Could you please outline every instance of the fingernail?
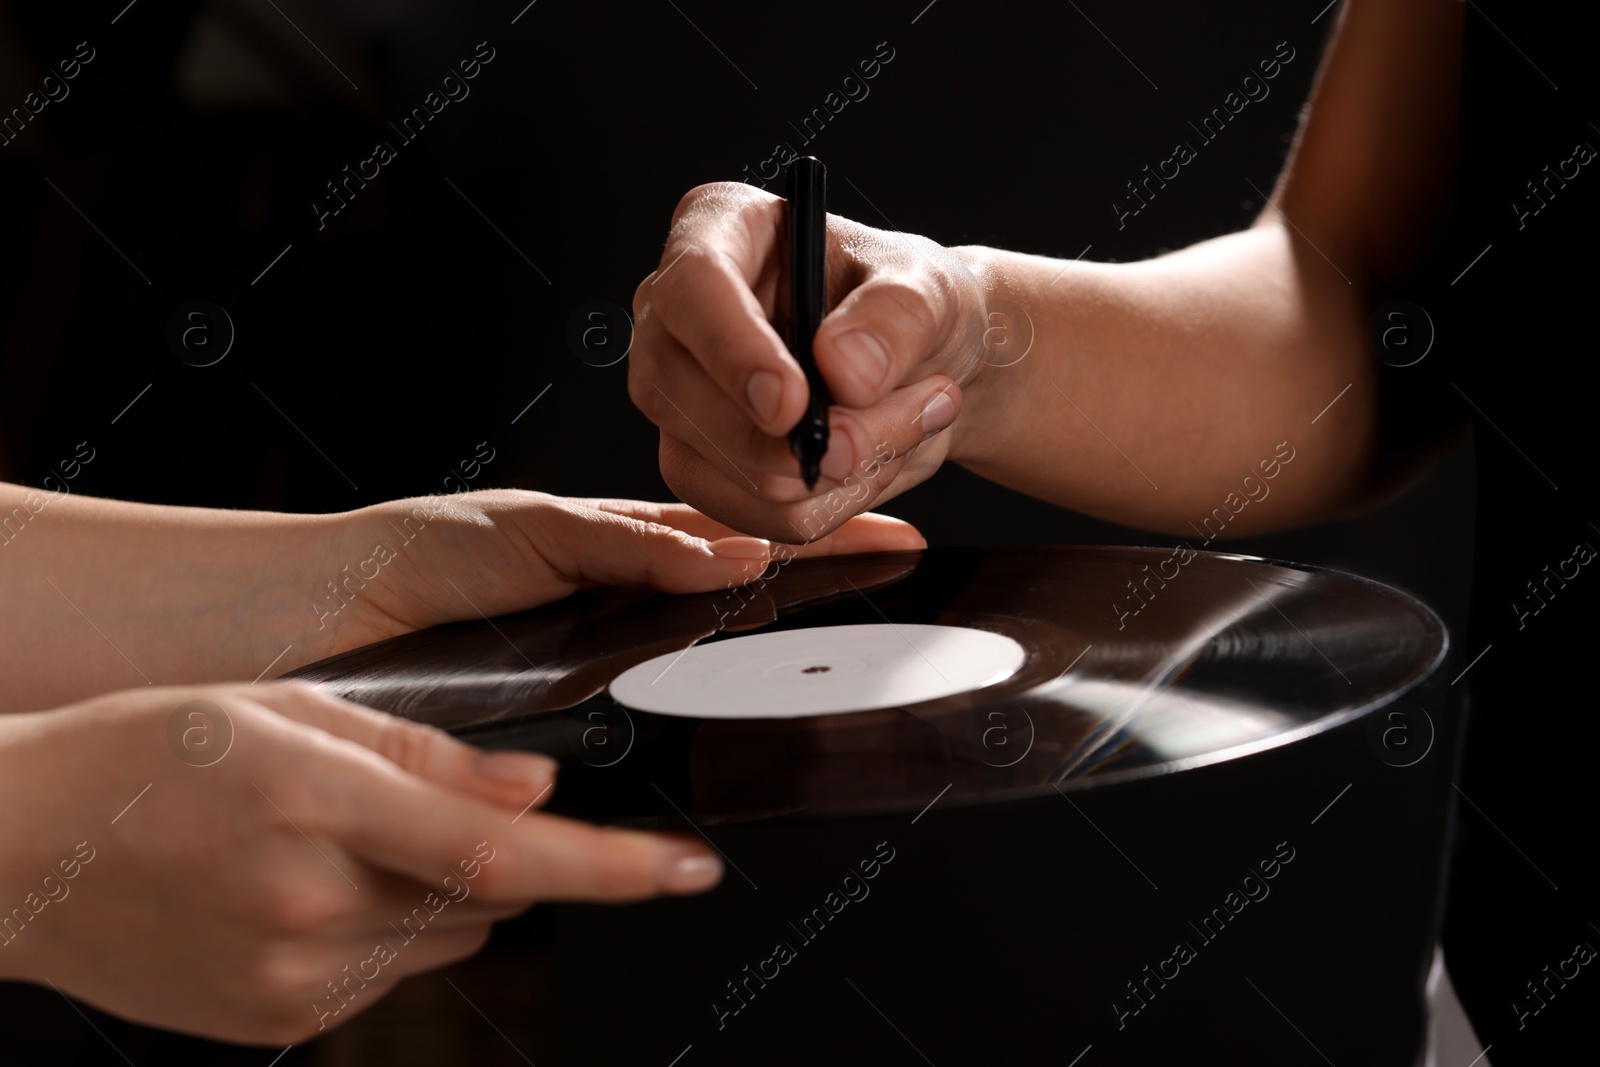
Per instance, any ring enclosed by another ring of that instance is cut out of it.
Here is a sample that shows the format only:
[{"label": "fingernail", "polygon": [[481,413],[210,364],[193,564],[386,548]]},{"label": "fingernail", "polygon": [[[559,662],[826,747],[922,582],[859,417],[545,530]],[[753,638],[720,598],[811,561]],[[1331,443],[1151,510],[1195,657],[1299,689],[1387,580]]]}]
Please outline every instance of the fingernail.
[{"label": "fingernail", "polygon": [[663,872],[661,885],[665,891],[675,893],[690,893],[703,891],[713,886],[720,880],[722,873],[722,864],[715,856],[708,854],[694,854],[680,857],[670,862]]},{"label": "fingernail", "polygon": [[941,390],[922,411],[921,420],[925,440],[950,426],[956,417],[957,411],[955,403],[946,390]]},{"label": "fingernail", "polygon": [[713,554],[722,559],[743,561],[762,560],[769,558],[771,550],[770,542],[758,538],[738,536],[723,538],[710,543],[710,548]]},{"label": "fingernail", "polygon": [[778,415],[783,396],[783,386],[781,378],[773,371],[759,370],[751,374],[747,384],[747,396],[749,404],[758,422],[769,425]]},{"label": "fingernail", "polygon": [[480,776],[495,781],[539,789],[548,786],[556,777],[559,767],[556,760],[541,754],[517,751],[499,751],[486,753],[478,757],[475,769]]},{"label": "fingernail", "polygon": [[834,344],[846,361],[846,369],[867,390],[876,392],[882,389],[889,374],[890,367],[887,347],[876,335],[864,330],[851,330],[836,338]]}]

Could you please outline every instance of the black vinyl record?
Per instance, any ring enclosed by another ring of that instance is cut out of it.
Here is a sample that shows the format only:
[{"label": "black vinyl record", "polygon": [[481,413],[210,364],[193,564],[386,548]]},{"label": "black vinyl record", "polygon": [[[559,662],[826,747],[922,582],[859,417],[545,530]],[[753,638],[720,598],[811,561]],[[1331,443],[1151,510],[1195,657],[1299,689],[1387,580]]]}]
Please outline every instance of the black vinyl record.
[{"label": "black vinyl record", "polygon": [[[563,761],[549,809],[600,821],[702,834],[722,854],[727,874],[712,892],[630,906],[556,905],[548,911],[554,953],[477,982],[473,995],[502,997],[485,1012],[549,1039],[560,1062],[726,1064],[1075,1062],[1080,1067],[1211,1062],[1415,1067],[1430,1032],[1423,983],[1433,960],[1463,709],[1442,668],[1449,642],[1439,618],[1407,594],[1350,575],[1261,559],[1176,548],[977,548],[794,560],[742,589],[686,597],[601,589],[519,615],[443,626],[352,652],[296,672],[348,698],[446,728],[482,746],[540,749]],[[926,634],[1016,653],[1000,670],[948,659]],[[815,682],[823,714],[795,714],[796,695]],[[557,991],[541,1015],[527,1004],[528,984]],[[836,697],[856,686],[864,705],[840,709]]]},{"label": "black vinyl record", "polygon": [[[744,589],[668,597],[639,590],[597,590],[521,614],[437,627],[341,655],[293,673],[348,699],[448,729],[482,745],[540,750],[562,760],[562,779],[550,810],[632,825],[719,824],[774,817],[813,817],[915,811],[937,795],[946,806],[996,802],[1175,772],[1267,750],[1341,725],[1416,688],[1445,659],[1447,641],[1440,619],[1412,597],[1352,575],[1254,558],[1181,549],[1082,548],[962,549],[793,560]],[[607,690],[618,676],[658,656],[669,670],[686,651],[759,633],[869,626],[962,628],[1008,637],[1021,650],[1020,665],[992,683],[912,703],[839,713],[765,719],[757,696],[745,717],[692,718],[624,707]],[[1400,740],[1421,752],[1428,739],[1414,735]]]}]

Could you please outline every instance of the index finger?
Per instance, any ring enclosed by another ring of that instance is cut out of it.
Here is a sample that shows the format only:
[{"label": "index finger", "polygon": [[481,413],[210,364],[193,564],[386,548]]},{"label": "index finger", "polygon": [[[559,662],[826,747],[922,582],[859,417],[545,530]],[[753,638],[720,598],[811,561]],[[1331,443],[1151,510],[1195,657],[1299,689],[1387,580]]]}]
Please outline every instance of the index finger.
[{"label": "index finger", "polygon": [[651,315],[692,354],[698,364],[762,431],[774,436],[785,434],[801,417],[807,400],[806,379],[767,316],[755,289],[777,282],[784,201],[749,189],[729,203],[730,195],[714,187],[702,187],[684,199],[693,206],[683,209],[662,257],[662,268],[641,284],[635,298],[636,308],[647,304]]},{"label": "index finger", "polygon": [[719,881],[722,867],[715,853],[697,841],[597,827],[533,811],[516,814],[438,787],[404,771],[364,749],[348,751],[334,783],[325,822],[330,833],[344,847],[372,865],[431,884],[448,875],[459,880],[486,905],[518,904],[538,900],[587,901],[635,901],[667,893],[698,893]]}]

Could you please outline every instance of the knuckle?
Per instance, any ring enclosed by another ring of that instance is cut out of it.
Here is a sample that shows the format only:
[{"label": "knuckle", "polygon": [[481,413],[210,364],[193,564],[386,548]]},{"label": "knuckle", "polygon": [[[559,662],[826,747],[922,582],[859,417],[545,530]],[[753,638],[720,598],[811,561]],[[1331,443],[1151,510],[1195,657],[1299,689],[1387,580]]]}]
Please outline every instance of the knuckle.
[{"label": "knuckle", "polygon": [[702,205],[713,206],[724,204],[736,198],[742,198],[745,187],[741,182],[714,182],[700,185],[691,189],[681,197],[674,210],[672,218],[675,227],[683,219],[693,216]]},{"label": "knuckle", "polygon": [[347,1021],[352,1015],[331,991],[338,985],[348,998],[355,990],[379,999],[386,991],[341,969],[345,962],[323,948],[269,944],[242,968],[242,986],[237,990],[240,1014],[248,1017],[246,1036],[265,1043],[300,1043]]},{"label": "knuckle", "polygon": [[508,903],[518,898],[519,888],[515,880],[515,872],[507,869],[508,865],[482,864],[475,878],[471,880],[471,893],[474,900],[479,903]]},{"label": "knuckle", "polygon": [[389,718],[379,726],[375,747],[375,751],[381,756],[400,767],[409,770],[417,770],[424,766],[432,750],[446,734],[434,727],[398,718]]},{"label": "knuckle", "polygon": [[635,538],[649,545],[668,551],[695,547],[698,542],[688,534],[672,526],[657,522],[632,518],[621,518]]},{"label": "knuckle", "polygon": [[693,187],[682,196],[675,206],[672,215],[672,222],[675,228],[680,220],[693,212],[700,202],[714,190],[716,182]]},{"label": "knuckle", "polygon": [[255,992],[267,1006],[279,1005],[308,990],[315,989],[326,977],[318,971],[314,954],[304,948],[278,943],[265,945],[254,959],[248,973]]},{"label": "knuckle", "polygon": [[[342,901],[326,890],[317,888],[307,881],[278,881],[269,884],[261,893],[254,910],[258,923],[270,932],[282,934],[297,934],[317,931],[342,915],[346,909]],[[266,962],[277,965],[282,962],[269,958]]]},{"label": "knuckle", "polygon": [[534,502],[536,495],[530,491],[511,488],[483,488],[470,490],[458,495],[487,511],[504,512],[512,511]]}]

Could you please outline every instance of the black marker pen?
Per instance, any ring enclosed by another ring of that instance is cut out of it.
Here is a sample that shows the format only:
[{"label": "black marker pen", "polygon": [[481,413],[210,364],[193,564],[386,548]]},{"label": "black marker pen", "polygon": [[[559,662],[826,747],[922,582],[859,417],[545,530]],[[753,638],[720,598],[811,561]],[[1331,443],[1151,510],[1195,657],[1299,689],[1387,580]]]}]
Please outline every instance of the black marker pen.
[{"label": "black marker pen", "polygon": [[789,164],[786,171],[786,212],[791,306],[789,348],[808,379],[809,400],[806,412],[789,434],[790,445],[808,489],[814,489],[820,475],[820,464],[829,443],[828,412],[832,399],[815,363],[812,345],[815,334],[826,311],[826,167],[814,157],[802,157]]}]

